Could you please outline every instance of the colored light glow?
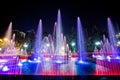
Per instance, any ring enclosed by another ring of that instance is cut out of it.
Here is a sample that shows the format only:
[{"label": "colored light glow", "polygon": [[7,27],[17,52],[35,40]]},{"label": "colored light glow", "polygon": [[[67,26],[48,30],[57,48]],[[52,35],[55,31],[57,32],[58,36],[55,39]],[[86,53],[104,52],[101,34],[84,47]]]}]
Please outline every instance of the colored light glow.
[{"label": "colored light glow", "polygon": [[26,48],[28,47],[28,44],[24,43],[26,44],[22,45]]},{"label": "colored light glow", "polygon": [[34,62],[35,61],[38,59],[34,58]]},{"label": "colored light glow", "polygon": [[18,66],[22,66],[22,63],[20,62],[19,61]]},{"label": "colored light glow", "polygon": [[45,58],[45,61],[49,61],[51,59],[49,58]]},{"label": "colored light glow", "polygon": [[77,62],[79,63],[83,63],[83,61],[81,60],[79,61]]},{"label": "colored light glow", "polygon": [[4,38],[4,41],[8,41],[8,39],[6,38]]},{"label": "colored light glow", "polygon": [[48,43],[45,45],[48,47],[50,47],[50,44]]},{"label": "colored light glow", "polygon": [[63,62],[60,60],[56,60],[55,62],[60,64],[61,63]]},{"label": "colored light glow", "polygon": [[118,41],[117,44],[120,45],[120,41]]},{"label": "colored light glow", "polygon": [[95,58],[97,57],[93,54],[92,57]]},{"label": "colored light glow", "polygon": [[75,42],[72,42],[71,45],[72,46],[74,47],[76,44]]},{"label": "colored light glow", "polygon": [[97,55],[99,56],[95,57],[100,60],[103,60],[104,58],[104,56]]},{"label": "colored light glow", "polygon": [[26,60],[21,60],[22,63],[28,61]]},{"label": "colored light glow", "polygon": [[40,60],[40,57],[37,58]]},{"label": "colored light glow", "polygon": [[8,60],[0,59],[0,63],[7,62],[8,62]]},{"label": "colored light glow", "polygon": [[95,42],[96,47],[97,46],[101,44],[98,40],[97,42]]},{"label": "colored light glow", "polygon": [[120,56],[117,56],[116,59],[120,59]]},{"label": "colored light glow", "polygon": [[4,66],[2,69],[2,71],[7,72],[5,71],[9,71],[9,70],[8,66]]},{"label": "colored light glow", "polygon": [[32,62],[34,61],[28,60],[28,62]]},{"label": "colored light glow", "polygon": [[0,69],[5,65],[1,64],[0,64]]},{"label": "colored light glow", "polygon": [[38,63],[42,61],[38,60],[36,60],[37,63],[38,61]]},{"label": "colored light glow", "polygon": [[107,56],[107,59],[110,60],[112,58],[109,56]]}]

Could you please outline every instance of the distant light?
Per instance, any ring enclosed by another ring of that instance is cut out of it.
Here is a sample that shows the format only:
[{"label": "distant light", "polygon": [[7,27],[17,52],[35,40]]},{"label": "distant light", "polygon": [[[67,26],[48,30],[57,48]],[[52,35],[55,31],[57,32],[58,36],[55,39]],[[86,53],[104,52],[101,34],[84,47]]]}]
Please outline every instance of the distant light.
[{"label": "distant light", "polygon": [[4,72],[9,70],[8,66],[4,66],[2,69],[3,72],[4,70]]},{"label": "distant light", "polygon": [[18,66],[22,66],[22,63],[20,62],[19,61]]},{"label": "distant light", "polygon": [[75,42],[71,42],[71,46],[75,47],[74,46],[77,44]]},{"label": "distant light", "polygon": [[28,44],[24,43],[26,44],[22,45],[26,48],[28,47]]},{"label": "distant light", "polygon": [[120,45],[120,41],[118,41],[117,44]]},{"label": "distant light", "polygon": [[47,43],[46,46],[49,47],[50,45],[51,44]]},{"label": "distant light", "polygon": [[98,46],[101,44],[101,43],[97,41],[96,43],[95,41],[95,45]]},{"label": "distant light", "polygon": [[6,38],[4,38],[4,41],[8,41],[8,39]]}]

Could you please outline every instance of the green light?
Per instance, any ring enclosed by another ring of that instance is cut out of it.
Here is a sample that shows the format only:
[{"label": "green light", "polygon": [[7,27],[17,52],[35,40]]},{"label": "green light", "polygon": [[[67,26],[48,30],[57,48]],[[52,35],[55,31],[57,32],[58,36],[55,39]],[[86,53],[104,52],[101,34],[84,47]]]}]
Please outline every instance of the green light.
[{"label": "green light", "polygon": [[72,42],[71,45],[72,46],[74,47],[76,44],[75,42]]},{"label": "green light", "polygon": [[96,43],[95,41],[95,45],[98,46],[101,44],[98,40]]}]

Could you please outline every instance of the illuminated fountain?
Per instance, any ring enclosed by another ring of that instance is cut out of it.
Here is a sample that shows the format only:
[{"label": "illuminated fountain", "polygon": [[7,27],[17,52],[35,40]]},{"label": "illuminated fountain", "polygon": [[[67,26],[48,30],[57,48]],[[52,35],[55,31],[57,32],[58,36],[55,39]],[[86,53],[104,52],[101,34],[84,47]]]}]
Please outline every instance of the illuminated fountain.
[{"label": "illuminated fountain", "polygon": [[17,70],[18,65],[17,67],[19,60],[17,56],[18,51],[15,45],[15,35],[14,33],[12,37],[12,22],[10,22],[8,29],[5,35],[4,42],[4,46],[2,48],[0,56],[0,72],[10,73],[14,74],[15,73],[19,73],[18,68]]},{"label": "illuminated fountain", "polygon": [[42,20],[40,20],[38,27],[37,33],[36,36],[35,44],[34,49],[35,57],[37,57],[33,59],[37,60],[39,57],[39,61],[41,57],[42,58],[44,59],[45,56],[54,57],[55,60],[59,62],[61,60],[63,59],[61,58],[65,59],[63,58],[68,56],[66,55],[68,55],[70,51],[69,52],[69,47],[66,41],[66,37],[64,36],[62,32],[62,28],[61,15],[60,10],[58,10],[57,21],[56,23],[55,21],[54,31],[53,35],[50,35],[49,33],[49,35],[42,38]]},{"label": "illuminated fountain", "polygon": [[111,45],[113,45],[114,51],[114,57],[118,57],[119,56],[119,52],[117,46],[117,40],[115,36],[115,33],[113,25],[109,17],[107,20],[108,24],[108,28],[109,38]]},{"label": "illuminated fountain", "polygon": [[[119,58],[118,54],[119,56],[118,52],[119,53],[117,46],[117,40],[115,36],[115,33],[112,22],[111,22],[110,18],[107,18],[108,29],[109,41],[105,36],[104,34],[103,37],[103,41],[101,41],[100,46],[100,50],[99,50],[97,58],[100,59],[110,59],[108,58],[116,59],[114,58],[118,59]],[[97,53],[95,52],[94,52],[95,54]],[[96,48],[95,47],[95,49],[96,49]],[[94,49],[94,51],[95,51],[95,50]]]},{"label": "illuminated fountain", "polygon": [[94,57],[96,56],[96,58],[101,60],[106,59],[110,59],[108,58],[113,57],[115,50],[112,44],[110,44],[109,40],[104,36],[106,35],[103,35],[103,39],[100,43],[100,50],[98,50],[95,46],[93,58]]},{"label": "illuminated fountain", "polygon": [[85,47],[85,43],[83,33],[82,26],[79,16],[77,19],[77,39],[78,43],[77,41],[78,47],[78,62],[82,63],[83,61],[84,59],[85,61],[85,53],[86,55]]},{"label": "illuminated fountain", "polygon": [[42,20],[40,20],[39,23],[36,36],[34,50],[34,51],[35,56],[34,54],[36,60],[36,58],[39,59],[41,58],[41,51],[42,39]]},{"label": "illuminated fountain", "polygon": [[15,46],[15,35],[14,33],[11,40],[12,30],[12,22],[11,22],[6,33],[4,40],[4,45],[2,49],[1,54],[2,58],[4,56],[13,56],[11,57],[17,56],[17,48]]}]

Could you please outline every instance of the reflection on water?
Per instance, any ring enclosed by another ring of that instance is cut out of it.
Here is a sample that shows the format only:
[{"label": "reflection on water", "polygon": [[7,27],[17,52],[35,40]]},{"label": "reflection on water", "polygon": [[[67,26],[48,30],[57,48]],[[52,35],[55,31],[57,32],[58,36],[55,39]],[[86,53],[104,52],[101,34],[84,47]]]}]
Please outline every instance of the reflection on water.
[{"label": "reflection on water", "polygon": [[111,62],[103,60],[97,60],[94,62],[89,61],[91,60],[85,61],[82,63],[76,63],[76,60],[72,59],[67,61],[65,61],[62,63],[56,63],[55,60],[50,59],[46,59],[41,62],[34,62],[29,60],[25,61],[21,61],[22,65],[18,65],[17,62],[13,61],[4,62],[0,62],[0,74],[10,74],[27,75],[48,75],[52,76],[50,75],[57,76],[55,75],[66,76],[83,75],[119,75],[120,73],[120,65],[119,60],[111,60]]}]

